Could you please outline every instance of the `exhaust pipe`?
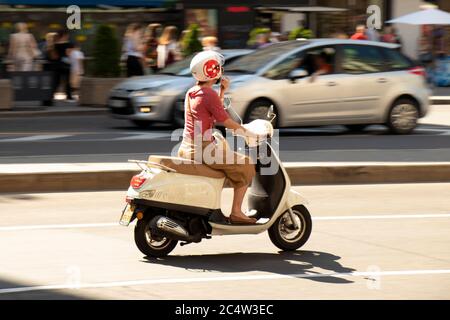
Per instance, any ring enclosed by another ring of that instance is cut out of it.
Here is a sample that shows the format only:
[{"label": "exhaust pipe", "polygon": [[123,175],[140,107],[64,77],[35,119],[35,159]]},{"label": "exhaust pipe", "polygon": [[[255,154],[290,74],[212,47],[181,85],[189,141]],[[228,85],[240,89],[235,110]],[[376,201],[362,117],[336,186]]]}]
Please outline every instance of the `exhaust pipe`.
[{"label": "exhaust pipe", "polygon": [[182,240],[184,240],[189,241],[190,237],[190,236],[187,230],[176,222],[169,218],[160,216],[159,219],[157,216],[156,223],[156,227],[160,230],[171,235],[173,235]]}]

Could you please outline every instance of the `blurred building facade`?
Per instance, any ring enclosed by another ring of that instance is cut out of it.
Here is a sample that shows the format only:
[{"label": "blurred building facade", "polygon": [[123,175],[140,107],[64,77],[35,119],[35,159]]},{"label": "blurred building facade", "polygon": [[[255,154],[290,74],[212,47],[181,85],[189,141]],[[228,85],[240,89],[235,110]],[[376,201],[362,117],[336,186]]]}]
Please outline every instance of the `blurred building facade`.
[{"label": "blurred building facade", "polygon": [[166,25],[175,25],[182,29],[182,16],[181,11],[176,9],[176,1],[168,0],[129,0],[125,1],[113,0],[104,1],[98,0],[0,0],[0,58],[5,52],[9,38],[9,34],[15,32],[15,23],[24,21],[28,26],[29,30],[38,41],[42,41],[48,32],[55,32],[66,27],[68,15],[66,11],[67,7],[74,4],[81,7],[81,29],[71,30],[71,37],[81,45],[83,51],[89,54],[92,44],[92,40],[97,26],[101,24],[107,24],[115,28],[119,37],[123,34],[127,25],[132,22],[137,22],[145,25],[149,23],[160,23]]},{"label": "blurred building facade", "polygon": [[[74,39],[81,43],[83,50],[89,54],[91,41],[97,25],[105,22],[115,27],[119,35],[123,34],[126,25],[132,22],[151,23],[160,23],[164,25],[175,25],[181,30],[193,23],[200,24],[202,35],[217,36],[219,40],[219,46],[223,48],[242,48],[246,46],[250,30],[256,27],[267,27],[276,32],[285,33],[299,26],[311,29],[316,37],[328,37],[338,32],[352,35],[357,24],[365,24],[368,17],[367,6],[374,4],[381,8],[382,22],[418,10],[425,2],[421,0],[232,0],[222,1],[200,0],[72,0],[0,0],[0,56],[5,50],[10,33],[14,31],[14,23],[19,22],[26,22],[36,39],[42,39],[45,34],[65,27],[67,16],[66,7],[72,4],[76,4],[82,7],[82,28],[71,32]],[[420,34],[420,26],[399,25],[398,29],[403,42],[405,53],[413,57],[417,57],[417,40]],[[450,0],[429,0],[443,10],[450,11]],[[450,32],[447,27],[447,37]]]}]

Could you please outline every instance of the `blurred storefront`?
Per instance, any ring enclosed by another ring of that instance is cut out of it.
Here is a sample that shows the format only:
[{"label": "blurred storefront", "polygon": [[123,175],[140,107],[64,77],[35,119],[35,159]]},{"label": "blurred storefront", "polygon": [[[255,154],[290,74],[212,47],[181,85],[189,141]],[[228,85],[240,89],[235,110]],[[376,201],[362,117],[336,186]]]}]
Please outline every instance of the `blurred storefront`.
[{"label": "blurred storefront", "polygon": [[185,27],[194,22],[200,24],[206,33],[218,34],[221,47],[228,48],[245,46],[250,30],[255,27],[266,27],[275,32],[286,33],[295,28],[301,26],[311,29],[316,37],[326,37],[339,31],[349,34],[353,32],[356,25],[360,23],[365,24],[367,17],[366,9],[369,5],[374,4],[379,6],[383,16],[388,16],[389,7],[388,0],[286,0],[282,1],[276,0],[245,0],[239,1],[233,0],[224,2],[203,0],[182,0]]},{"label": "blurred storefront", "polygon": [[15,32],[14,25],[18,22],[25,22],[38,41],[43,40],[46,33],[56,31],[65,27],[68,16],[66,10],[69,5],[77,5],[81,7],[81,29],[71,31],[71,37],[81,44],[83,51],[89,54],[93,36],[98,25],[103,24],[108,24],[116,28],[118,37],[122,35],[127,25],[132,22],[138,22],[143,24],[156,23],[176,25],[181,28],[181,11],[176,9],[176,1],[170,0],[129,0],[125,1],[113,0],[104,1],[96,0],[0,0],[0,56],[5,52],[10,33]]}]

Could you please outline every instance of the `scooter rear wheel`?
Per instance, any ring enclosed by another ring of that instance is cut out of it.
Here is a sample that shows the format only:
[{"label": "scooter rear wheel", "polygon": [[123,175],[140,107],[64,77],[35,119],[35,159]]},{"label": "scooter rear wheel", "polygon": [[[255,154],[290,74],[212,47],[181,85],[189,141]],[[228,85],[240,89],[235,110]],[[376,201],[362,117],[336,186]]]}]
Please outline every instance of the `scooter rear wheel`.
[{"label": "scooter rear wheel", "polygon": [[299,229],[295,229],[292,225],[289,212],[287,211],[280,216],[273,224],[268,231],[269,236],[273,244],[280,249],[284,251],[292,251],[298,249],[306,243],[310,236],[312,229],[312,220],[309,211],[303,205],[300,205],[292,207],[293,214]]},{"label": "scooter rear wheel", "polygon": [[138,221],[135,227],[134,232],[135,243],[140,251],[147,256],[152,257],[164,257],[168,255],[175,247],[177,245],[177,241],[163,237],[156,236],[152,236],[151,231],[150,224],[151,220],[151,216],[145,216],[144,218]]}]

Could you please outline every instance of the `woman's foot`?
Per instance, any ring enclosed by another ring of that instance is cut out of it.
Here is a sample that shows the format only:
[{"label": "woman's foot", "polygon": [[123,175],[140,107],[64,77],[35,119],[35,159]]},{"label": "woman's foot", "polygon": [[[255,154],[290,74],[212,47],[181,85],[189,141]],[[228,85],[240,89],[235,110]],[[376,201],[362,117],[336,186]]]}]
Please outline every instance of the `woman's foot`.
[{"label": "woman's foot", "polygon": [[237,213],[231,213],[231,215],[229,217],[230,222],[233,224],[255,224],[257,220],[254,218],[247,217],[246,215],[241,212]]}]

